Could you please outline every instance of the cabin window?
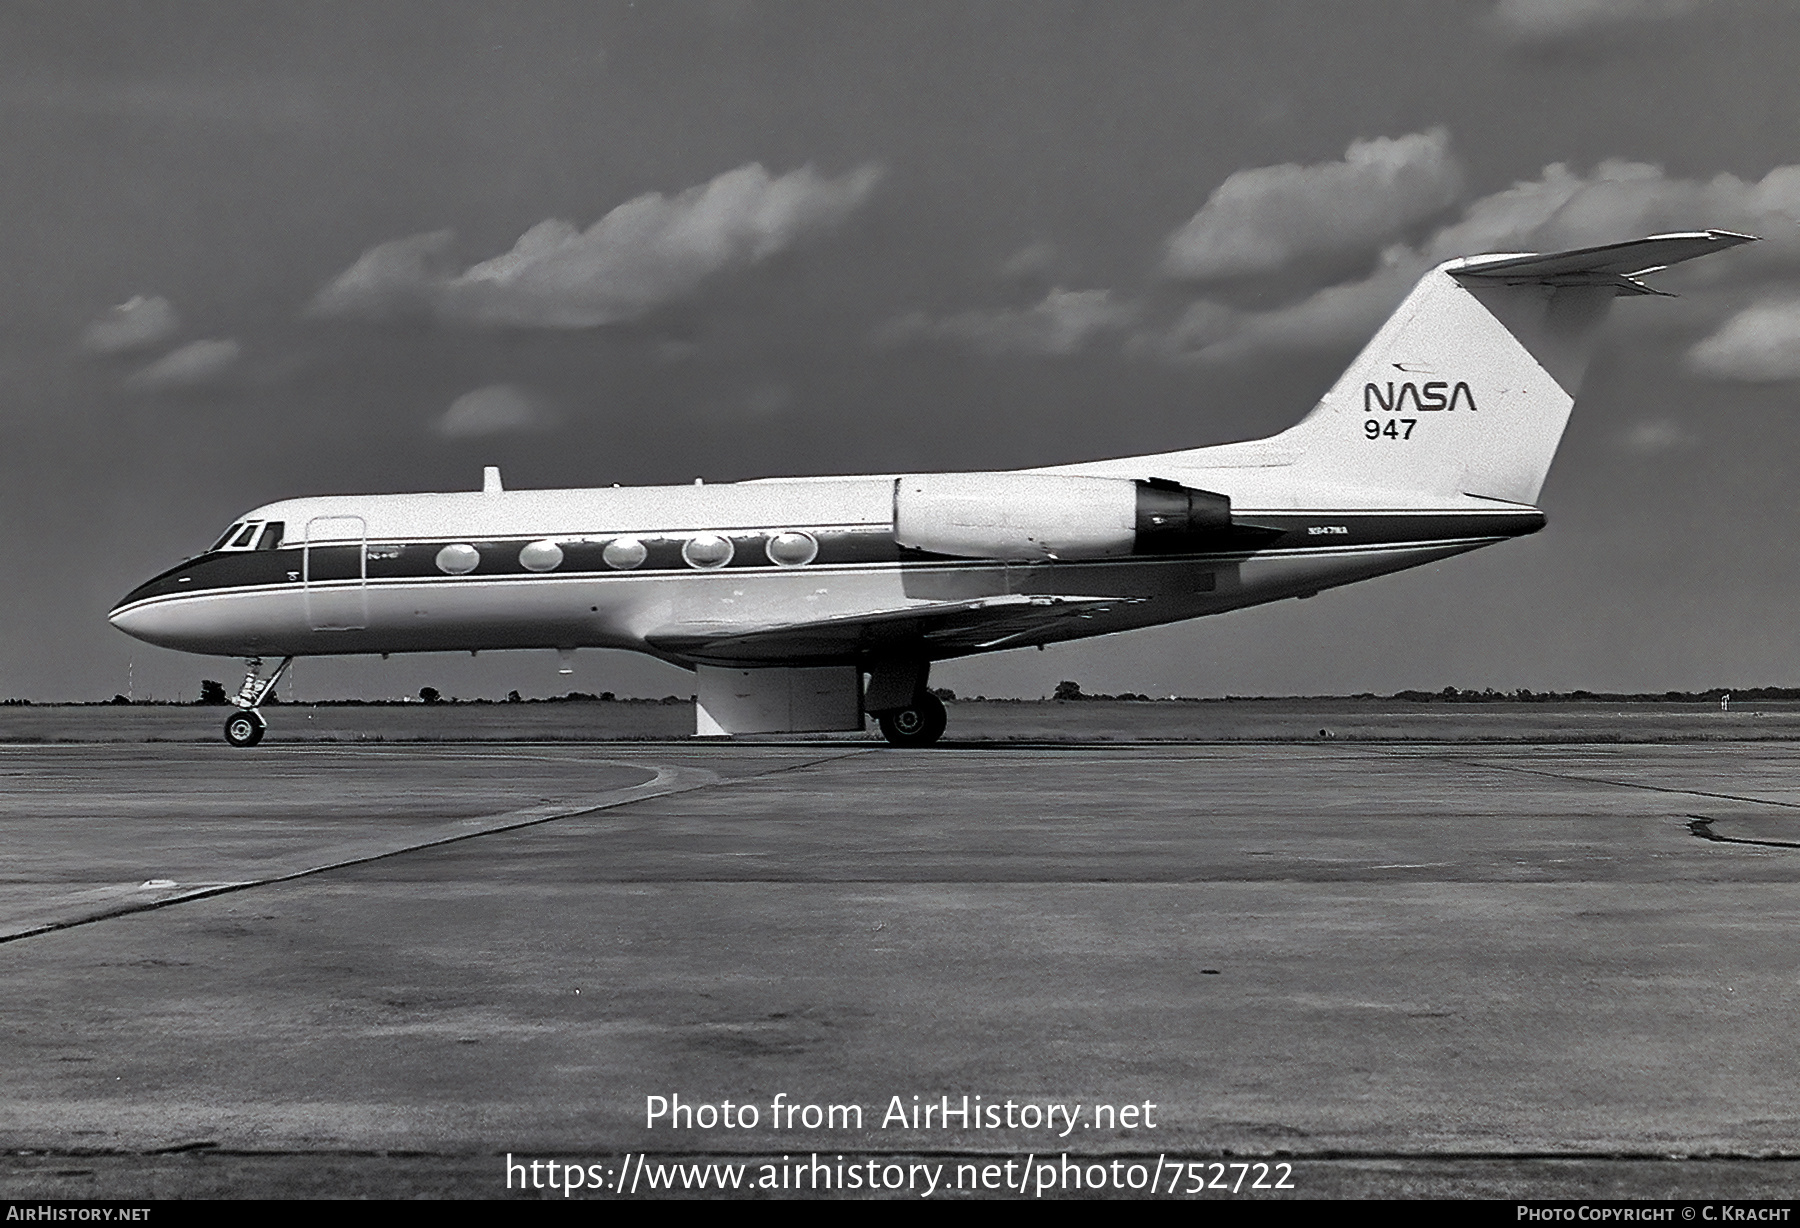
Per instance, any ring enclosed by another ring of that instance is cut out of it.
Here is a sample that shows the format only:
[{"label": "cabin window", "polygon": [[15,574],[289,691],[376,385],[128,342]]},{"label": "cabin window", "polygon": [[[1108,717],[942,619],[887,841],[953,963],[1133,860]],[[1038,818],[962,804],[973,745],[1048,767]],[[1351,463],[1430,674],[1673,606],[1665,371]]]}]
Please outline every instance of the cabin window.
[{"label": "cabin window", "polygon": [[729,563],[733,557],[734,549],[731,540],[715,534],[702,534],[688,540],[682,547],[682,557],[692,567],[699,569],[714,569],[722,567]]},{"label": "cabin window", "polygon": [[609,542],[603,551],[603,558],[609,567],[621,570],[630,570],[639,566],[647,559],[647,549],[642,542],[634,538],[622,537]]},{"label": "cabin window", "polygon": [[553,540],[540,540],[529,543],[521,549],[519,557],[520,564],[527,570],[535,572],[548,572],[560,566],[564,558],[564,553]]},{"label": "cabin window", "polygon": [[452,575],[463,575],[472,571],[479,565],[480,555],[474,546],[464,543],[445,545],[437,554],[435,561],[437,566],[442,572]]},{"label": "cabin window", "polygon": [[285,530],[285,522],[279,521],[268,522],[256,546],[258,550],[274,550],[280,547]]},{"label": "cabin window", "polygon": [[765,545],[765,551],[770,560],[780,566],[789,567],[803,566],[813,561],[818,555],[818,542],[810,534],[798,531],[783,531],[770,538]]}]

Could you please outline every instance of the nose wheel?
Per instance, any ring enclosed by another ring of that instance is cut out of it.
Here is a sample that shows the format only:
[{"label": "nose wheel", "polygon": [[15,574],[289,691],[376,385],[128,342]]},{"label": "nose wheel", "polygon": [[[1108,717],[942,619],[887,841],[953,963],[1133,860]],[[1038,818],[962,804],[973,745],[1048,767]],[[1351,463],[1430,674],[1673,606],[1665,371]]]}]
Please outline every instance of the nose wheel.
[{"label": "nose wheel", "polygon": [[266,700],[293,659],[290,655],[282,659],[274,670],[266,679],[261,676],[262,658],[251,658],[246,663],[246,675],[238,693],[230,701],[239,709],[226,720],[224,731],[225,740],[234,747],[247,748],[257,745],[263,738],[268,724],[258,708]]},{"label": "nose wheel", "polygon": [[233,714],[225,723],[224,734],[226,741],[232,746],[242,748],[253,747],[261,741],[266,730],[266,721],[257,710],[243,710]]}]

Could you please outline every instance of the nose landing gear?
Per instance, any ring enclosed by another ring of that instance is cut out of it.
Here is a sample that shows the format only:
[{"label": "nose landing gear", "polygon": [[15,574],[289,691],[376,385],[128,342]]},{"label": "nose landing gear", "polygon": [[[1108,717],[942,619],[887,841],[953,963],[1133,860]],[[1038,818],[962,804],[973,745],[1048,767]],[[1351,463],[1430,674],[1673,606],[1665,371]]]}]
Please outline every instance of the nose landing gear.
[{"label": "nose landing gear", "polygon": [[259,709],[292,661],[293,656],[283,658],[267,679],[261,677],[262,658],[251,658],[246,661],[247,673],[239,691],[230,701],[239,709],[226,720],[224,731],[225,740],[234,747],[249,748],[259,744],[266,730],[266,721]]},{"label": "nose landing gear", "polygon": [[262,738],[266,729],[266,721],[259,712],[252,708],[234,713],[225,723],[224,735],[227,742],[234,747],[245,748],[255,746]]}]

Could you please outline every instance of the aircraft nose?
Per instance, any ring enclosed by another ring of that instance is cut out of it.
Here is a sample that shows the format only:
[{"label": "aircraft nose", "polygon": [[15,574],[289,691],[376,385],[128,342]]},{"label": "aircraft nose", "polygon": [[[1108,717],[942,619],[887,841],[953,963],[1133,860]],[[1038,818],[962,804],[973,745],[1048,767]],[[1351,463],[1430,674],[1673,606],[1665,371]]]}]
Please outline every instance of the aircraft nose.
[{"label": "aircraft nose", "polygon": [[110,621],[115,621],[118,614],[139,602],[162,591],[163,576],[157,576],[136,586],[114,604],[108,616]]},{"label": "aircraft nose", "polygon": [[159,647],[211,655],[254,656],[271,646],[271,627],[284,625],[300,613],[297,595],[238,593],[189,562],[137,586],[108,612],[108,621],[121,632]]},{"label": "aircraft nose", "polygon": [[186,602],[178,600],[149,600],[158,597],[166,598],[172,595],[167,576],[160,576],[137,587],[117,602],[108,615],[109,624],[126,634],[146,642],[166,647],[186,648],[195,630]]},{"label": "aircraft nose", "polygon": [[155,632],[159,624],[166,622],[166,616],[159,616],[152,608],[134,605],[144,597],[145,586],[141,586],[119,601],[108,614],[108,622],[120,631],[146,642],[158,643]]}]

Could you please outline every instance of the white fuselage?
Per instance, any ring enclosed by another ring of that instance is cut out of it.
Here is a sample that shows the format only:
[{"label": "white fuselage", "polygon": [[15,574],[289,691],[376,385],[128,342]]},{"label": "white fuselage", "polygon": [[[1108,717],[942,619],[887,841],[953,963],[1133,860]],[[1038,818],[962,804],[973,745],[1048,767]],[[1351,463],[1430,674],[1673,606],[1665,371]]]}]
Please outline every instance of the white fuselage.
[{"label": "white fuselage", "polygon": [[[323,497],[271,503],[246,514],[239,524],[273,526],[247,548],[215,548],[134,590],[110,615],[115,626],[143,640],[191,652],[245,657],[488,649],[610,647],[651,653],[679,663],[767,663],[766,652],[709,652],[685,646],[742,633],[939,609],[948,604],[1033,595],[1123,599],[1115,607],[1010,633],[998,644],[952,635],[918,649],[928,659],[1106,633],[1296,596],[1441,558],[1538,527],[1537,512],[1458,500],[1437,508],[1384,506],[1379,492],[1321,492],[1334,506],[1322,511],[1297,508],[1289,490],[1285,508],[1236,505],[1236,518],[1265,529],[1258,541],[1219,541],[1202,550],[1080,559],[956,558],[905,549],[895,540],[895,477],[855,477],[667,487]],[[783,662],[854,663],[864,649],[837,643],[783,653]],[[1276,475],[1265,468],[1236,471],[1238,492]],[[1219,485],[1224,469],[1201,475]]]}]

